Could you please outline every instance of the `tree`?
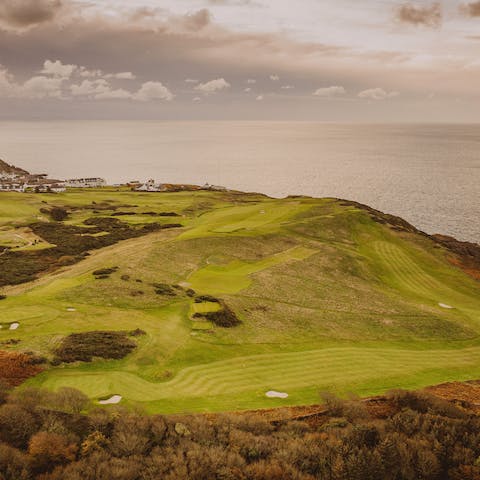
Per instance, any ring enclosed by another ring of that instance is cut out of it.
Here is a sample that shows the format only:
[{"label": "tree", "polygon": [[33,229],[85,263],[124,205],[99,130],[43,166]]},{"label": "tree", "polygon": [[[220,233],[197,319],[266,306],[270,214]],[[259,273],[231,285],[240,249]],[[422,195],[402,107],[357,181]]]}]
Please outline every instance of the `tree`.
[{"label": "tree", "polygon": [[32,466],[35,471],[42,472],[52,470],[55,466],[67,463],[75,460],[78,448],[76,444],[70,442],[66,436],[60,434],[45,432],[39,432],[32,436],[29,443],[28,452],[32,459]]}]

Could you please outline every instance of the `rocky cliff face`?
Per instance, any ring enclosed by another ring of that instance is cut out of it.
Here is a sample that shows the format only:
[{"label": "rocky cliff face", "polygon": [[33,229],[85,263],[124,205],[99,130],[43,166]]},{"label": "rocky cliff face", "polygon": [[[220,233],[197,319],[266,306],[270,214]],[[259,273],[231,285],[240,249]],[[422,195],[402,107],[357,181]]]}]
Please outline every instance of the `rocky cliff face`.
[{"label": "rocky cliff face", "polygon": [[29,175],[29,172],[23,169],[8,164],[2,160],[0,158],[0,176],[3,174],[10,175],[14,174],[22,176],[23,175]]}]

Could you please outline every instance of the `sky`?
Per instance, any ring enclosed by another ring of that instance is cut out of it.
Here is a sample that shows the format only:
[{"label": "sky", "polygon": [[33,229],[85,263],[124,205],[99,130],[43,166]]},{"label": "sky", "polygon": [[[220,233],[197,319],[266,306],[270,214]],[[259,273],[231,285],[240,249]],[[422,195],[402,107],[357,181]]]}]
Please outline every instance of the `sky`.
[{"label": "sky", "polygon": [[305,120],[351,122],[480,122],[480,0],[446,0],[439,2],[428,0],[183,0],[0,0],[0,120],[110,119],[201,120]]}]

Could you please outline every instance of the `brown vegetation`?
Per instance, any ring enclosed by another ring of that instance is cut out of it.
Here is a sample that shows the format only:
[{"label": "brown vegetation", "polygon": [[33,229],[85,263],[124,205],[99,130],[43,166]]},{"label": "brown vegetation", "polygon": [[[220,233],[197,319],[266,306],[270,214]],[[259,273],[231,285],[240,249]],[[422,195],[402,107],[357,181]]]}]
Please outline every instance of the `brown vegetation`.
[{"label": "brown vegetation", "polygon": [[85,406],[85,399],[70,388],[55,394],[41,390],[25,389],[6,397],[0,407],[0,479],[10,480],[152,480],[161,478],[167,480],[293,480],[476,480],[480,478],[480,467],[477,460],[480,454],[480,419],[468,408],[461,408],[427,393],[396,391],[382,398],[389,406],[388,414],[377,418],[368,409],[365,402],[353,400],[343,401],[325,394],[322,421],[314,423],[290,419],[272,422],[257,415],[246,414],[172,417],[148,416],[116,407],[94,410],[88,416],[80,413]]},{"label": "brown vegetation", "polygon": [[[103,331],[92,331],[94,332],[77,333],[71,334],[66,337],[55,351],[55,363],[64,362],[68,363],[78,361],[91,362],[94,357],[98,357],[106,359],[119,359],[124,357],[136,348],[136,343],[129,338],[127,332]],[[137,336],[139,331],[136,330],[131,333]]]},{"label": "brown vegetation", "polygon": [[23,353],[2,351],[0,349],[0,383],[4,383],[11,386],[17,386],[27,379],[38,374],[42,369],[41,364],[41,359],[32,355]]},{"label": "brown vegetation", "polygon": [[200,295],[194,298],[195,303],[207,302],[218,303],[220,307],[219,311],[203,312],[198,312],[193,315],[194,318],[203,318],[211,322],[220,327],[227,328],[235,327],[241,323],[234,311],[222,300],[210,295]]}]

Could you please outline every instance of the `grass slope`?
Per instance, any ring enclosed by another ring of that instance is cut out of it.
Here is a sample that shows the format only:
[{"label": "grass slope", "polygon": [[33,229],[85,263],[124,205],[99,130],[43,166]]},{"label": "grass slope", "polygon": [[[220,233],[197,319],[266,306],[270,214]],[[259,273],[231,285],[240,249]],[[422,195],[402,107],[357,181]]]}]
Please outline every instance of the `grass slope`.
[{"label": "grass slope", "polygon": [[[0,328],[0,342],[16,338],[21,342],[7,348],[35,351],[50,358],[55,348],[68,333],[98,330],[144,330],[146,335],[138,338],[138,349],[122,360],[81,363],[51,367],[28,383],[54,389],[64,386],[78,387],[94,399],[120,393],[128,404],[140,402],[151,412],[212,411],[315,403],[321,390],[375,395],[395,386],[413,388],[444,381],[472,379],[480,375],[480,284],[447,262],[447,253],[424,236],[396,231],[371,219],[367,212],[331,199],[290,198],[277,200],[258,195],[207,192],[158,194],[141,194],[125,190],[103,189],[52,195],[1,194],[0,203],[0,240],[38,220],[44,204],[65,206],[71,211],[66,223],[80,225],[88,218],[109,216],[116,211],[131,212],[120,219],[131,224],[172,221],[167,217],[152,216],[151,212],[176,212],[185,228],[175,231],[159,231],[92,252],[85,260],[26,284],[5,288],[8,298],[0,302],[0,325],[21,324],[16,331]],[[193,314],[216,310],[218,304],[207,302],[197,304],[185,293],[188,288],[221,298],[243,322],[235,328],[223,329],[193,318]],[[115,266],[119,269],[108,278],[96,281],[93,270]],[[178,285],[175,296],[157,294],[154,284]],[[288,399],[267,399],[264,393],[270,389],[288,392]]]}]

